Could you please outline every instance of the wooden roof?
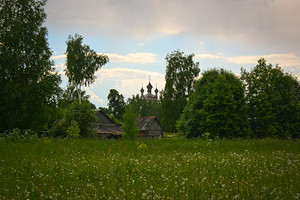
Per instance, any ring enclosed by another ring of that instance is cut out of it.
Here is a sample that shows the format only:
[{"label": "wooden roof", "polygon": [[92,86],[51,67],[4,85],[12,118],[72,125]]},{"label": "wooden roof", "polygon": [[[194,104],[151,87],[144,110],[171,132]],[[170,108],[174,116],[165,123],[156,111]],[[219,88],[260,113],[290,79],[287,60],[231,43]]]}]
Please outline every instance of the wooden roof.
[{"label": "wooden roof", "polygon": [[158,119],[156,118],[158,117],[154,117],[154,116],[152,117],[138,117],[136,120],[138,128],[142,131],[144,131],[148,130],[151,123],[156,122],[158,123],[161,128],[162,131],[163,129],[163,128],[160,123]]},{"label": "wooden roof", "polygon": [[123,132],[120,126],[114,123],[114,121],[109,118],[104,112],[98,109],[96,109],[95,111],[98,119],[96,123],[96,129],[97,133],[102,133],[117,134],[121,134]]}]

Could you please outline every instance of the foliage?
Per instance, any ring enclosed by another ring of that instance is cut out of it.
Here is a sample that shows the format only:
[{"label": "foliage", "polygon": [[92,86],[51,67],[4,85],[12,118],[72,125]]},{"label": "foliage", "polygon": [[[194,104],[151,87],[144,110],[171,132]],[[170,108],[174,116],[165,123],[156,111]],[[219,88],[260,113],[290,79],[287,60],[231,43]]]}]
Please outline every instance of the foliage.
[{"label": "foliage", "polygon": [[38,135],[37,133],[33,131],[28,129],[26,130],[21,130],[17,128],[16,128],[9,132],[5,132],[1,134],[0,135],[0,141],[29,141],[36,140],[38,139]]},{"label": "foliage", "polygon": [[114,89],[110,89],[110,91],[107,97],[108,101],[109,101],[108,106],[109,113],[113,114],[113,115],[116,119],[121,120],[123,115],[125,111],[125,101],[123,95],[118,93],[118,91]]},{"label": "foliage", "polygon": [[109,113],[109,109],[105,107],[99,107],[98,109],[102,111],[103,112],[108,115]]},{"label": "foliage", "polygon": [[[122,141],[122,147],[119,140],[89,140],[85,139],[75,140],[58,140],[54,139],[49,142],[37,141],[33,144],[21,142],[0,142],[0,199],[164,199],[256,199],[299,199],[300,173],[299,175],[300,149],[299,140],[276,140],[272,139],[254,140],[223,140],[213,141],[208,145],[207,141],[197,139],[191,140],[184,139],[180,140],[154,140]],[[149,150],[142,153],[138,149],[141,144],[145,144]]]},{"label": "foliage", "polygon": [[47,35],[47,29],[42,25],[46,18],[46,14],[44,10],[45,0],[1,0],[0,13],[0,83],[1,87],[0,94],[0,131],[11,130],[17,127],[21,129],[30,129],[38,131],[48,128],[48,124],[52,122],[57,116],[56,110],[57,98],[61,90],[59,87],[61,80],[59,75],[54,72],[53,63],[50,59],[52,52],[48,46]]},{"label": "foliage", "polygon": [[80,129],[78,124],[77,121],[73,120],[72,120],[69,127],[68,126],[66,133],[67,131],[67,136],[71,138],[76,138],[80,137]]},{"label": "foliage", "polygon": [[125,109],[125,112],[123,116],[123,122],[121,127],[124,132],[124,135],[122,137],[126,139],[135,139],[137,134],[138,134],[139,130],[136,123],[137,114],[134,110],[132,106],[130,106]]},{"label": "foliage", "polygon": [[94,137],[95,135],[94,126],[97,120],[97,118],[94,109],[91,108],[91,103],[87,101],[82,101],[81,105],[76,99],[66,110],[65,117],[66,123],[68,128],[73,120],[77,121],[80,129],[80,135],[83,137]]},{"label": "foliage", "polygon": [[241,70],[241,78],[244,82],[246,87],[247,107],[247,112],[249,115],[250,125],[254,135],[259,138],[268,137],[275,137],[286,138],[291,137],[296,138],[300,138],[300,86],[299,81],[291,75],[283,72],[283,70],[278,66],[273,67],[271,64],[267,65],[265,59],[260,59],[255,67],[249,73],[244,69]]},{"label": "foliage", "polygon": [[184,53],[177,50],[169,54],[165,58],[167,62],[165,80],[166,81],[165,88],[162,93],[161,97],[162,108],[162,112],[163,116],[162,121],[164,127],[166,131],[171,132],[175,132],[176,130],[175,124],[184,108],[187,102],[189,96],[193,91],[194,84],[198,76],[200,71],[198,62],[195,63],[193,60],[194,54],[186,55]]},{"label": "foliage", "polygon": [[127,101],[128,106],[132,106],[135,112],[139,114],[139,116],[143,117],[147,117],[154,116],[161,120],[162,116],[162,110],[160,101],[151,101],[144,99],[140,98],[139,95],[135,95],[137,96],[132,96],[132,98],[129,98]]},{"label": "foliage", "polygon": [[[76,86],[70,85],[68,85],[68,86],[64,91],[59,101],[59,107],[63,108],[67,108],[73,101],[78,100],[79,100],[78,92],[75,87]],[[90,96],[86,94],[86,92],[85,90],[81,90],[80,93],[81,98],[84,100],[88,100]]]},{"label": "foliage", "polygon": [[67,46],[66,53],[66,64],[67,68],[66,71],[66,75],[69,81],[69,84],[75,86],[76,90],[78,94],[79,100],[81,103],[81,88],[83,85],[87,86],[93,83],[96,79],[95,72],[99,69],[109,61],[108,57],[104,55],[98,55],[94,50],[90,49],[89,45],[82,44],[84,38],[80,35],[76,34],[73,38],[70,34],[66,42]]},{"label": "foliage", "polygon": [[65,120],[63,118],[62,120],[58,120],[53,123],[53,125],[49,131],[49,136],[54,137],[66,137],[67,124]]},{"label": "foliage", "polygon": [[233,74],[223,69],[219,70],[214,69],[204,72],[202,78],[195,84],[195,91],[192,95],[179,120],[177,123],[177,129],[189,138],[196,137],[200,137],[207,132],[211,138],[219,137],[222,138],[226,138],[245,137],[249,130],[248,129],[245,100],[244,95],[244,88],[242,82]]}]

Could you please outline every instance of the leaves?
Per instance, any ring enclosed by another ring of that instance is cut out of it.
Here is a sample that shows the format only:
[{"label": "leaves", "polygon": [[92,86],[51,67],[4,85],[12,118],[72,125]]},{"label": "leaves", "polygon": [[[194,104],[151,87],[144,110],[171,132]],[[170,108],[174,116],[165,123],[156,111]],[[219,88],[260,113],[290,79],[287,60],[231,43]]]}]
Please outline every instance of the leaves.
[{"label": "leaves", "polygon": [[176,131],[175,124],[179,117],[187,102],[189,95],[193,92],[194,88],[194,84],[198,76],[200,71],[198,62],[195,63],[193,60],[194,54],[186,55],[184,53],[177,50],[167,55],[166,59],[167,63],[165,79],[166,80],[166,84],[161,96],[162,107],[163,117],[162,121],[166,130],[170,132]]},{"label": "leaves", "polygon": [[59,87],[61,80],[59,75],[55,73],[52,67],[53,63],[50,59],[51,51],[48,46],[47,35],[47,28],[42,26],[46,18],[43,6],[44,6],[46,1],[38,1],[30,0],[26,1],[18,0],[1,1],[0,16],[0,83],[2,88],[0,92],[0,103],[1,101],[0,116],[1,122],[0,130],[12,129],[16,127],[24,129],[30,128],[37,131],[47,128],[49,123],[56,117],[56,108],[57,98],[61,90]]},{"label": "leaves", "polygon": [[81,100],[80,91],[82,85],[88,86],[94,82],[96,78],[95,73],[98,70],[109,61],[108,57],[104,55],[99,55],[87,45],[83,44],[83,36],[76,34],[74,37],[70,36],[66,42],[67,46],[66,53],[66,64],[67,68],[65,72],[70,84],[75,86],[78,92],[79,99]]},{"label": "leaves", "polygon": [[132,106],[128,106],[130,107],[127,107],[123,116],[123,120],[122,127],[121,127],[124,132],[124,138],[127,139],[135,139],[137,134],[138,134],[139,130],[136,123],[137,114],[134,111],[133,107]]},{"label": "leaves", "polygon": [[263,137],[271,137],[275,136],[283,138],[290,137],[299,137],[300,123],[299,125],[300,117],[300,113],[299,92],[300,84],[292,75],[283,72],[283,70],[278,66],[273,67],[271,64],[267,65],[265,59],[260,59],[255,67],[249,72],[243,69],[241,71],[241,79],[243,80],[246,87],[247,107],[250,119],[251,128],[256,137],[262,138]]},{"label": "leaves", "polygon": [[208,132],[212,138],[217,137],[224,138],[245,137],[248,130],[247,121],[247,117],[245,114],[245,109],[244,88],[241,81],[233,74],[222,69],[219,70],[214,69],[204,72],[202,78],[196,83],[195,88],[196,88],[183,112],[180,119],[177,123],[177,129],[187,137],[199,137]]},{"label": "leaves", "polygon": [[109,102],[108,105],[109,112],[113,114],[116,119],[121,120],[123,115],[125,111],[125,101],[123,95],[118,92],[117,90],[113,89],[111,89],[109,93],[107,98]]}]

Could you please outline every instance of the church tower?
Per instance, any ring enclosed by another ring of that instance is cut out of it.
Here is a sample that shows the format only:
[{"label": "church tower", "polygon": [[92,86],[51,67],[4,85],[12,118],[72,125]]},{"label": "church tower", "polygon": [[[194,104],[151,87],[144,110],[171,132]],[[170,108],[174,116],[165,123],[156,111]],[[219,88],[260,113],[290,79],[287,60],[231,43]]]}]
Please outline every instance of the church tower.
[{"label": "church tower", "polygon": [[147,94],[144,95],[144,92],[143,85],[140,91],[141,93],[141,98],[143,99],[150,100],[154,100],[154,101],[158,99],[158,92],[157,85],[155,90],[155,92],[154,90],[155,94],[156,95],[152,94],[152,89],[153,87],[150,80],[150,75],[149,78],[149,82],[147,86]]}]

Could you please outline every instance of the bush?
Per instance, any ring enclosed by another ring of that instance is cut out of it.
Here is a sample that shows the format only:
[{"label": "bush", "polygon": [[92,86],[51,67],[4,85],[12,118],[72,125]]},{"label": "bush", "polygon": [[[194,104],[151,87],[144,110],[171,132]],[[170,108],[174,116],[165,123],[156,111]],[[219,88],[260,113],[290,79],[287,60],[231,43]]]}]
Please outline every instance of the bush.
[{"label": "bush", "polygon": [[71,121],[71,125],[68,127],[66,133],[67,131],[67,136],[71,138],[76,138],[80,137],[79,132],[80,134],[80,129],[77,121],[73,120]]},{"label": "bush", "polygon": [[65,120],[59,120],[55,122],[54,123],[52,127],[49,131],[49,136],[54,137],[66,137],[67,123],[66,124]]},{"label": "bush", "polygon": [[126,108],[125,112],[123,116],[122,130],[124,131],[124,138],[127,139],[135,139],[139,131],[136,123],[136,119],[137,115],[134,111],[133,107],[132,106],[128,106],[130,107]]},{"label": "bush", "polygon": [[10,132],[6,132],[1,134],[0,136],[0,140],[5,140],[16,141],[21,140],[25,141],[29,141],[38,139],[38,135],[37,133],[33,131],[28,129],[24,130],[21,130],[17,128],[15,128]]},{"label": "bush", "polygon": [[65,116],[65,120],[67,125],[67,127],[71,125],[71,123],[74,119],[78,123],[80,130],[80,136],[85,137],[95,137],[95,133],[94,128],[97,118],[94,109],[92,109],[91,104],[90,102],[83,100],[80,105],[76,99],[66,110]]}]

